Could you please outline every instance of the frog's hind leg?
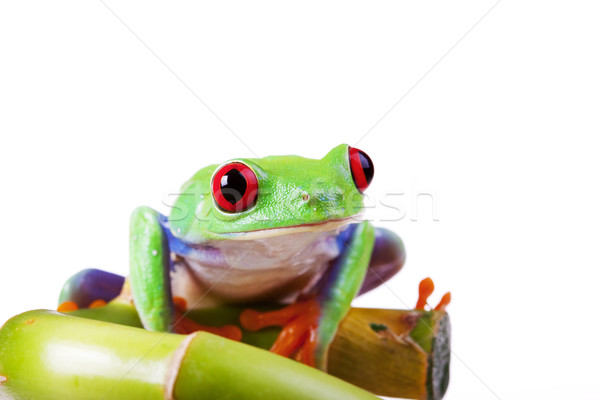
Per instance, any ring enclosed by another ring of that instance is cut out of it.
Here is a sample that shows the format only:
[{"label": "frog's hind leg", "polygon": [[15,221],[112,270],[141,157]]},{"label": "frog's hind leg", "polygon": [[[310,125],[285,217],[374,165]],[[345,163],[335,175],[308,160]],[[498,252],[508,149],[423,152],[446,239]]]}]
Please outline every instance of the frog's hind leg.
[{"label": "frog's hind leg", "polygon": [[110,301],[117,297],[120,293],[124,284],[125,278],[119,275],[97,269],[86,269],[77,273],[68,279],[63,286],[59,298],[59,302],[62,310],[66,311],[70,309],[84,308]]},{"label": "frog's hind leg", "polygon": [[402,269],[406,259],[406,252],[402,241],[398,235],[392,231],[384,228],[377,227],[375,230],[375,242],[373,252],[370,259],[368,269],[360,290],[359,295],[372,290],[379,286],[391,278]]}]

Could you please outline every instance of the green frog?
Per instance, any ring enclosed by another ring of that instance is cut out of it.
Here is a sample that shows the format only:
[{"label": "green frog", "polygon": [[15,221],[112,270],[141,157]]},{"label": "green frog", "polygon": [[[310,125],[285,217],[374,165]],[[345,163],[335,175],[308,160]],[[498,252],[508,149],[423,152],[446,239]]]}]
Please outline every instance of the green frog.
[{"label": "green frog", "polygon": [[[60,302],[86,308],[96,300],[109,301],[120,294],[129,293],[145,328],[149,330],[186,333],[203,327],[187,323],[182,310],[228,304],[274,303],[285,305],[281,310],[260,312],[248,309],[240,315],[240,325],[251,331],[278,324],[283,329],[271,350],[285,356],[293,356],[301,362],[321,368],[326,365],[327,351],[354,298],[380,285],[401,269],[405,261],[405,250],[401,240],[393,231],[375,227],[369,222],[361,219],[364,193],[374,177],[374,165],[367,153],[342,143],[320,159],[310,159],[297,156],[273,156],[262,158],[238,158],[202,168],[185,183],[168,217],[148,207],[139,207],[132,212],[130,223],[130,273],[128,278],[95,269],[84,270],[69,279],[61,292]],[[228,327],[226,331],[213,330],[231,338],[241,336]]]}]

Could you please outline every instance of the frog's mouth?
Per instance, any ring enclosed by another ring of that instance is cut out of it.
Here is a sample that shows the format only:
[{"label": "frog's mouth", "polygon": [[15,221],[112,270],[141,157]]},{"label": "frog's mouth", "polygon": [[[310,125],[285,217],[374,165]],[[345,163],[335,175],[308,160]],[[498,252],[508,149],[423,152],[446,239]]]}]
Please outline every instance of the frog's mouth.
[{"label": "frog's mouth", "polygon": [[311,232],[324,232],[340,230],[351,223],[357,223],[361,221],[361,214],[339,219],[321,222],[301,224],[283,227],[278,227],[241,232],[223,233],[222,235],[230,240],[254,240],[263,239],[298,233]]}]

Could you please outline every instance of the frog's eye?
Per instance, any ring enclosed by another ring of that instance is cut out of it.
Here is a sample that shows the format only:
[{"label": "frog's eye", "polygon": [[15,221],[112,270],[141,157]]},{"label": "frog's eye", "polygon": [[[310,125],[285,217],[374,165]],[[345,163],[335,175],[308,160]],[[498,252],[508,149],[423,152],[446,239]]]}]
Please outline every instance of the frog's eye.
[{"label": "frog's eye", "polygon": [[212,181],[212,190],[213,196],[218,206],[225,211],[232,212],[240,212],[245,210],[255,204],[257,196],[258,183],[256,175],[247,165],[239,162],[235,162],[222,166],[215,174]]},{"label": "frog's eye", "polygon": [[371,182],[374,174],[374,166],[372,161],[366,153],[356,148],[349,147],[349,161],[353,179],[356,186],[360,193],[364,192]]}]

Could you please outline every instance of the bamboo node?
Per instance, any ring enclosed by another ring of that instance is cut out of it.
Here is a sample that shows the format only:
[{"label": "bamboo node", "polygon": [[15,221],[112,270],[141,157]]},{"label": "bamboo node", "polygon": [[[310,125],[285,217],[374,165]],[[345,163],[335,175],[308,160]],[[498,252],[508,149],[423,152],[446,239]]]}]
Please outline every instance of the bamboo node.
[{"label": "bamboo node", "polygon": [[165,379],[164,389],[165,399],[168,400],[174,400],[174,389],[177,378],[178,378],[180,369],[184,359],[190,346],[194,340],[201,332],[197,331],[186,336],[174,352]]}]

